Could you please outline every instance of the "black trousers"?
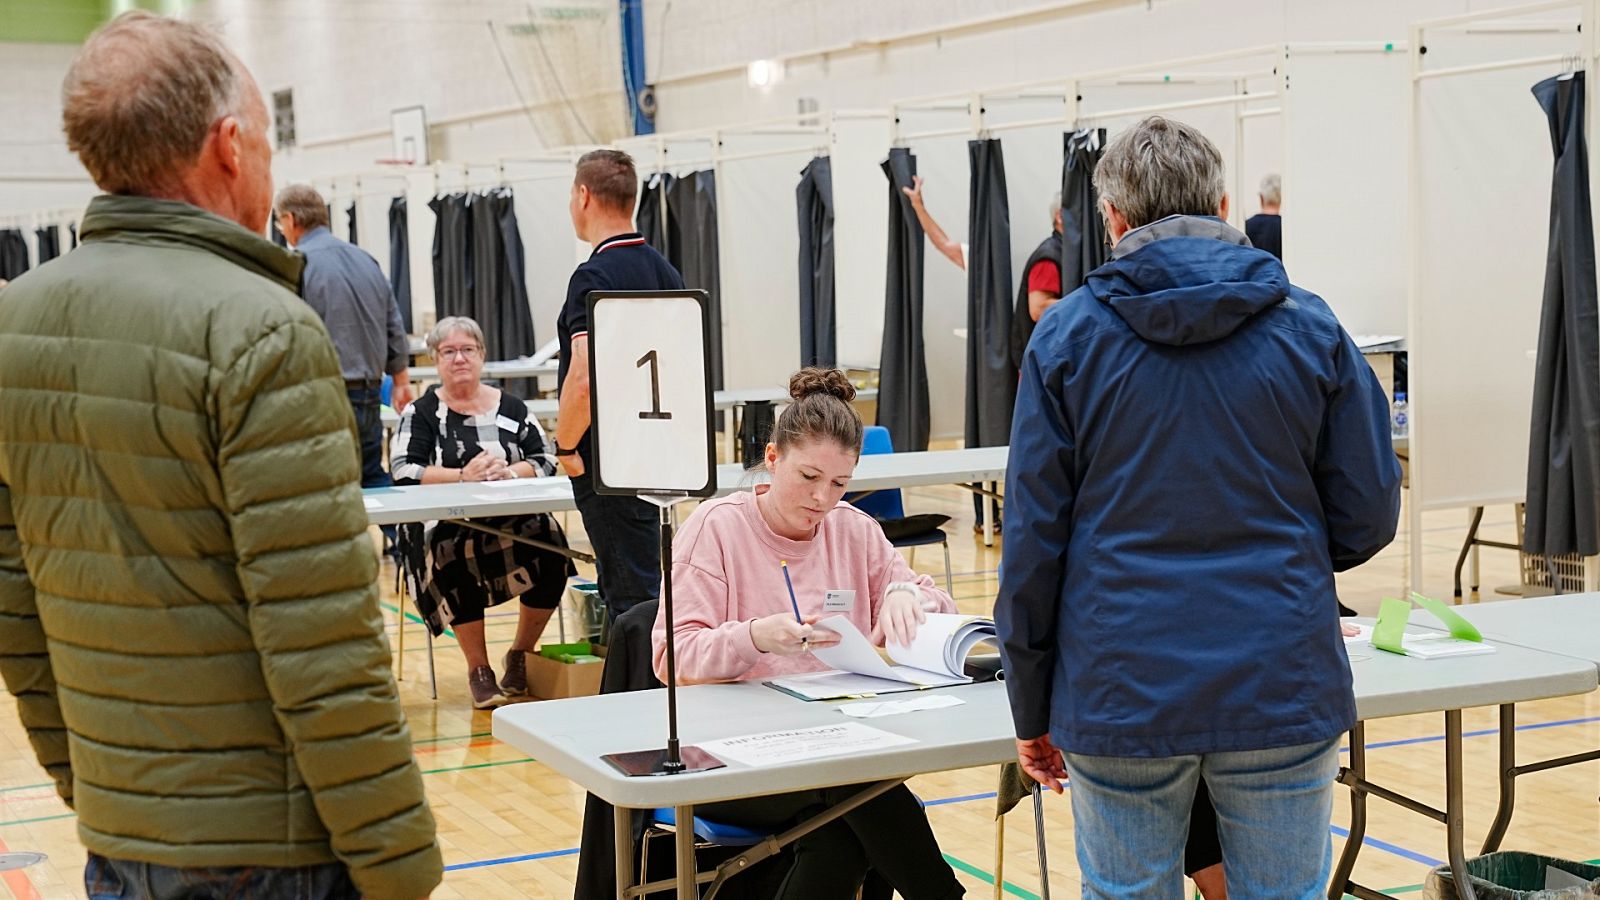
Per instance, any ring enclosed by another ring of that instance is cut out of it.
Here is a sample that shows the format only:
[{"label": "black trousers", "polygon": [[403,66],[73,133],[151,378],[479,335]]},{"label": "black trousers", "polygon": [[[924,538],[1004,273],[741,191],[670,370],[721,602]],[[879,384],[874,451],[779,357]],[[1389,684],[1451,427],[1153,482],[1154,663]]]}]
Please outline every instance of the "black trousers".
[{"label": "black trousers", "polygon": [[[965,892],[941,854],[921,804],[906,786],[899,785],[792,844],[794,861],[775,898],[781,900],[853,900],[869,869],[887,881],[905,900],[944,900],[962,897]],[[851,797],[871,785],[855,784],[696,806],[696,814],[709,820],[756,829],[782,830]]]},{"label": "black trousers", "polygon": [[661,586],[660,553],[660,508],[635,497],[595,494],[592,477],[586,474],[571,480],[574,497],[596,557],[597,585],[612,620],[639,603],[657,598]]}]

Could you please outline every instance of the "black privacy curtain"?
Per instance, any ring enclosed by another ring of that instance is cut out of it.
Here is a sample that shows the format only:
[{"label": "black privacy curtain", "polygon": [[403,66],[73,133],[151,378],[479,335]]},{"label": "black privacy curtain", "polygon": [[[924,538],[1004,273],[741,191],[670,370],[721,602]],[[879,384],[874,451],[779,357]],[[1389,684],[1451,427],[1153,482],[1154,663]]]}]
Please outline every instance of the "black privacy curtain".
[{"label": "black privacy curtain", "polygon": [[1106,140],[1105,129],[1087,129],[1065,134],[1062,182],[1062,254],[1061,288],[1063,297],[1082,286],[1088,274],[1108,260],[1109,252],[1103,220],[1098,207],[1098,197],[1093,186],[1093,176]]},{"label": "black privacy curtain", "polygon": [[1532,90],[1548,118],[1555,158],[1550,217],[1550,233],[1533,394],[1524,550],[1547,555],[1600,553],[1600,339],[1597,335],[1597,286],[1584,123],[1585,89],[1584,72],[1542,80]]},{"label": "black privacy curtain", "polygon": [[686,288],[705,290],[709,299],[711,375],[713,389],[724,388],[723,355],[720,303],[720,272],[715,175],[713,170],[704,170],[678,176],[660,172],[650,177],[641,194],[636,218],[639,231],[681,274]]},{"label": "black privacy curtain", "polygon": [[813,159],[802,171],[796,190],[799,244],[798,259],[801,366],[832,367],[837,364],[835,303],[836,299],[833,195],[831,179],[831,159],[820,155]]},{"label": "black privacy curtain", "polygon": [[0,279],[7,280],[15,279],[29,269],[29,257],[26,242],[22,232],[16,229],[0,229]]},{"label": "black privacy curtain", "polygon": [[1008,198],[1002,149],[998,139],[969,140],[969,253],[967,259],[968,288],[965,447],[1002,446],[1009,442],[1017,384],[1017,371],[1009,358],[1012,311],[1012,275]]},{"label": "black privacy curtain", "polygon": [[348,228],[348,242],[352,244],[359,244],[358,220],[357,203],[352,201],[346,209]]},{"label": "black privacy curtain", "polygon": [[[440,195],[429,202],[437,217],[433,251],[436,317],[465,316],[473,318],[484,332],[486,361],[510,360],[532,354],[536,348],[526,285],[524,249],[516,219],[512,191],[502,188],[482,193]],[[514,395],[525,396],[533,386],[529,379],[505,380],[504,387]]]},{"label": "black privacy curtain", "polygon": [[923,334],[924,283],[923,278],[924,234],[904,189],[911,187],[916,170],[916,157],[906,148],[891,149],[882,167],[888,181],[889,204],[886,290],[877,415],[877,423],[888,428],[896,452],[927,450],[930,434],[930,407]]},{"label": "black privacy curtain", "polygon": [[391,199],[389,211],[389,275],[391,287],[399,307],[404,325],[408,333],[415,333],[412,305],[407,206],[406,197],[402,195]]},{"label": "black privacy curtain", "polygon": [[49,225],[35,230],[38,263],[42,264],[56,258],[60,255],[59,231],[57,226]]}]

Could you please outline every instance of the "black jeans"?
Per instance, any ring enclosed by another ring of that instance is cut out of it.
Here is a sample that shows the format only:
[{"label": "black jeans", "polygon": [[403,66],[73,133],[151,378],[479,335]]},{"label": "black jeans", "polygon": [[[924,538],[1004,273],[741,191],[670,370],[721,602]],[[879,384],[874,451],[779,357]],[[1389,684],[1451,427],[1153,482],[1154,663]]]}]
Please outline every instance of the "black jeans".
[{"label": "black jeans", "polygon": [[[657,506],[631,496],[595,494],[591,476],[584,474],[571,480],[574,497],[596,557],[597,585],[612,621],[638,603],[657,598],[661,585],[660,554],[660,512]],[[585,458],[586,472],[589,460]]]},{"label": "black jeans", "polygon": [[[778,900],[852,900],[870,868],[907,900],[952,900],[965,894],[940,851],[921,804],[906,786],[901,784],[793,843],[794,862],[777,895]],[[871,785],[857,784],[700,805],[694,811],[708,820],[755,829],[782,830],[851,797]]]},{"label": "black jeans", "polygon": [[174,867],[106,858],[89,852],[85,872],[85,886],[89,900],[264,900],[358,900],[361,896],[342,863],[332,863],[302,867]]}]

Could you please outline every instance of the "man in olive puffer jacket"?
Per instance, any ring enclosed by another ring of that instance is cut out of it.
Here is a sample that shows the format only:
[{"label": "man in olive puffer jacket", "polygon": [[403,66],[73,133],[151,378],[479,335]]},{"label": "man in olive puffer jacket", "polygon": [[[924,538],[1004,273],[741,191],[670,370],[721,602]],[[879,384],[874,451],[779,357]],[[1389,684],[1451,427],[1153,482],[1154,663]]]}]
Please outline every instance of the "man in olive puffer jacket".
[{"label": "man in olive puffer jacket", "polygon": [[441,856],[396,690],[376,595],[376,561],[360,496],[357,435],[334,350],[316,313],[297,296],[303,260],[262,239],[271,197],[268,115],[255,81],[216,36],[198,26],[135,12],[118,18],[91,37],[68,73],[63,92],[66,138],[102,190],[81,221],[82,246],[14,281],[0,298],[0,668],[40,761],[78,814],[91,898],[195,896],[419,898],[440,883]]}]

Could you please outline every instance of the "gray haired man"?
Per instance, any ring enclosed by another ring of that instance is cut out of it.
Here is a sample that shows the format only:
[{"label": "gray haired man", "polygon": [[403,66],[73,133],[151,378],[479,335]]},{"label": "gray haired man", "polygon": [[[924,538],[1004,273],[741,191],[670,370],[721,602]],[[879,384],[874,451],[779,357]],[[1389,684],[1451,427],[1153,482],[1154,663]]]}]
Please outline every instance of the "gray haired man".
[{"label": "gray haired man", "polygon": [[1386,397],[1354,343],[1322,299],[1290,283],[1281,263],[1228,225],[1222,156],[1199,130],[1155,116],[1113,138],[1094,172],[1113,256],[1065,301],[1045,311],[1023,360],[1007,477],[1007,547],[995,609],[1022,769],[1056,791],[1069,774],[1085,898],[1181,898],[1184,846],[1199,783],[1204,781],[1214,805],[1229,895],[1312,899],[1322,894],[1331,868],[1330,818],[1339,739],[1356,721],[1350,666],[1340,634],[1334,573],[1360,565],[1392,541],[1398,520],[1400,472],[1390,441]]},{"label": "gray haired man", "polygon": [[77,814],[78,836],[89,854],[85,880],[91,898],[285,897],[411,900],[428,894],[442,878],[441,855],[396,689],[376,591],[376,561],[360,496],[357,438],[336,357],[323,325],[296,293],[302,261],[262,238],[271,202],[269,116],[254,79],[214,34],[194,24],[130,11],[91,35],[65,77],[62,112],[68,142],[104,193],[89,203],[77,250],[9,284],[0,307],[0,671],[40,763]]}]

